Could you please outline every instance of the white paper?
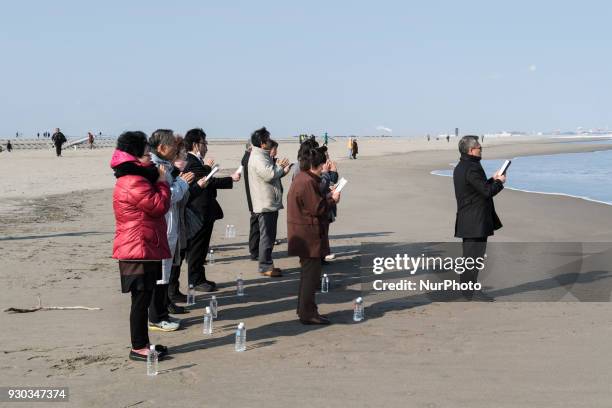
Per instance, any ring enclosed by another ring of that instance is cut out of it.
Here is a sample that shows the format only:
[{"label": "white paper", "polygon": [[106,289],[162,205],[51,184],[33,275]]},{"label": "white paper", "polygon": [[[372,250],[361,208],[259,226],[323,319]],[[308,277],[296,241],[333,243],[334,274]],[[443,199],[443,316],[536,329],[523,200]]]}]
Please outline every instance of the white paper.
[{"label": "white paper", "polygon": [[242,174],[244,168],[243,165],[240,165],[238,169],[236,171],[237,174]]},{"label": "white paper", "polygon": [[498,172],[499,175],[503,175],[506,171],[511,162],[510,160],[506,160]]},{"label": "white paper", "polygon": [[210,173],[205,178],[205,182],[207,181],[215,175],[219,170],[219,169],[218,165],[215,165],[212,169]]},{"label": "white paper", "polygon": [[337,192],[341,192],[341,190],[345,187],[348,182],[345,178],[341,178],[337,184],[335,190]]}]

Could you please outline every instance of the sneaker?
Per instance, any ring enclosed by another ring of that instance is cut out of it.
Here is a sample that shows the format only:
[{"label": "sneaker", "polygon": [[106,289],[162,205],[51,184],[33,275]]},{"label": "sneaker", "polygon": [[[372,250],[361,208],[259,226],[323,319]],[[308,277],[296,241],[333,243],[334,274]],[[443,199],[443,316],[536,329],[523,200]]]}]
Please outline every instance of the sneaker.
[{"label": "sneaker", "polygon": [[168,319],[169,322],[178,324],[180,328],[180,325],[182,320],[174,317],[173,316],[169,316]]},{"label": "sneaker", "polygon": [[326,256],[325,256],[324,260],[327,261],[333,261],[335,258],[335,254],[330,254]]},{"label": "sneaker", "polygon": [[179,329],[179,325],[178,323],[165,320],[158,323],[153,323],[149,322],[149,327],[148,325],[149,330],[153,331],[157,331],[168,332],[175,331]]}]

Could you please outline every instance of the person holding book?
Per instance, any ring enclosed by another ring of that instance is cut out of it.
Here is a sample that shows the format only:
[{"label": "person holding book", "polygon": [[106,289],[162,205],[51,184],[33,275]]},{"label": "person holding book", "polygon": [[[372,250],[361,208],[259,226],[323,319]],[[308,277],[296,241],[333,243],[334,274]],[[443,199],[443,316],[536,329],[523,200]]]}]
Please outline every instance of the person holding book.
[{"label": "person holding book", "polygon": [[214,161],[210,159],[204,159],[208,150],[205,132],[200,127],[188,131],[185,135],[184,142],[188,152],[184,173],[194,172],[195,177],[190,186],[187,207],[199,216],[202,226],[200,230],[188,241],[186,255],[188,267],[188,284],[194,286],[196,290],[206,292],[216,291],[216,283],[206,279],[204,260],[208,250],[215,221],[224,218],[223,210],[217,200],[217,189],[233,189],[233,182],[239,182],[241,175],[237,172],[227,177],[213,177],[206,181],[206,177],[213,171]]},{"label": "person holding book", "polygon": [[340,193],[335,191],[323,195],[320,188],[323,166],[327,159],[323,152],[316,148],[301,151],[299,163],[301,171],[295,176],[288,193],[287,202],[287,218],[288,252],[289,256],[299,256],[301,268],[297,312],[300,322],[307,325],[318,324],[331,324],[326,316],[319,314],[315,299],[315,292],[320,281],[321,269],[321,259],[329,254],[329,242],[326,235],[328,230],[327,225],[329,221],[328,216],[330,208],[340,200]]},{"label": "person holding book", "polygon": [[[497,173],[491,178],[487,178],[481,164],[482,148],[477,136],[468,135],[461,138],[458,145],[460,154],[460,160],[454,170],[453,176],[454,188],[457,206],[455,229],[455,237],[463,239],[463,258],[475,258],[484,257],[488,237],[493,235],[495,230],[501,229],[502,224],[495,210],[493,197],[503,190],[506,179],[506,175]],[[460,283],[477,283],[479,270],[473,266],[460,275]],[[481,291],[465,290],[462,295],[468,300],[487,301],[495,300]]]}]

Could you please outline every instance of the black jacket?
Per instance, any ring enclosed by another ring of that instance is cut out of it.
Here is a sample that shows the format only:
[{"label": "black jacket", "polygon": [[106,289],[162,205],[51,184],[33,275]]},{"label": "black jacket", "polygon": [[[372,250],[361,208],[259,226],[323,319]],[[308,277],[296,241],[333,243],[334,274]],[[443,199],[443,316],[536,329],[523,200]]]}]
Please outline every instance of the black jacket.
[{"label": "black jacket", "polygon": [[217,189],[231,189],[233,186],[233,181],[231,177],[222,177],[218,178],[214,177],[210,180],[208,185],[202,189],[197,183],[198,180],[206,176],[211,172],[211,168],[200,161],[200,159],[191,154],[187,154],[186,165],[184,169],[184,173],[193,172],[195,177],[190,186],[190,197],[187,204],[190,208],[201,216],[203,220],[215,220],[222,219],[224,216],[222,209],[217,200]]},{"label": "black jacket", "polygon": [[495,211],[493,197],[501,191],[504,187],[502,183],[491,178],[487,179],[479,157],[462,154],[459,162],[454,170],[453,177],[457,208],[455,228],[455,237],[464,238],[477,238],[490,236],[494,234],[494,230],[500,229],[502,225]]},{"label": "black jacket", "polygon": [[55,146],[56,144],[56,146],[60,145],[60,146],[67,141],[67,140],[65,136],[62,132],[56,132],[58,133],[54,133],[51,139]]},{"label": "black jacket", "polygon": [[243,166],[243,177],[245,185],[246,194],[248,206],[250,212],[253,213],[252,201],[251,198],[248,177],[248,163],[250,156],[250,150],[246,150],[241,161],[241,165]]}]

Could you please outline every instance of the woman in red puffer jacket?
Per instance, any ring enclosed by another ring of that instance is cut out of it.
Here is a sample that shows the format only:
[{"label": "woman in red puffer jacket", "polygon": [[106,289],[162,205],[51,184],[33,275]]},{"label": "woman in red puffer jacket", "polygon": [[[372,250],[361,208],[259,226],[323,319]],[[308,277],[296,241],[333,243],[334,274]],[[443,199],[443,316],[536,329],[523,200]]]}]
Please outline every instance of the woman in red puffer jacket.
[{"label": "woman in red puffer jacket", "polygon": [[[116,230],[113,248],[113,258],[118,259],[123,293],[131,293],[130,327],[132,347],[129,358],[133,360],[146,361],[149,346],[148,329],[148,309],[156,282],[161,278],[162,259],[171,257],[166,234],[165,214],[170,207],[170,189],[166,181],[165,169],[157,168],[145,160],[146,136],[142,131],[125,132],[118,138],[117,147],[111,160],[111,166],[117,179],[113,195],[113,206],[116,222]],[[167,353],[167,348],[163,346],[155,346],[162,356]]]}]

